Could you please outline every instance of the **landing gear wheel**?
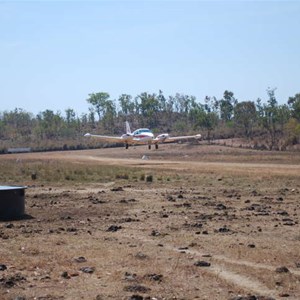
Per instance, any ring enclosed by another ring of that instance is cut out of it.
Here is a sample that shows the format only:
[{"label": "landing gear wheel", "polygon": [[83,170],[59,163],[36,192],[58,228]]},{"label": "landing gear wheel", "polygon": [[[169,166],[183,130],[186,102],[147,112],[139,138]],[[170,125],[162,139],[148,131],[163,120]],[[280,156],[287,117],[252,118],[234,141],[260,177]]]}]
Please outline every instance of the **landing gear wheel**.
[{"label": "landing gear wheel", "polygon": [[125,149],[128,149],[129,145],[127,144],[125,144]]},{"label": "landing gear wheel", "polygon": [[151,149],[151,145],[149,143],[148,148],[150,151]]},{"label": "landing gear wheel", "polygon": [[158,147],[158,144],[155,144],[155,148],[157,151]]}]

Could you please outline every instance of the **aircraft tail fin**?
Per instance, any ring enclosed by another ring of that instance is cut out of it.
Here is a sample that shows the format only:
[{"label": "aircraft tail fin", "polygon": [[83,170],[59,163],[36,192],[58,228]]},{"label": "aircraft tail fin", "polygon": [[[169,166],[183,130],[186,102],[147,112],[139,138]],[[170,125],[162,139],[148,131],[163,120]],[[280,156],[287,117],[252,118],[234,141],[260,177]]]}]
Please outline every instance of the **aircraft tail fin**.
[{"label": "aircraft tail fin", "polygon": [[125,122],[126,126],[126,134],[131,134],[131,131],[130,126],[128,121]]}]

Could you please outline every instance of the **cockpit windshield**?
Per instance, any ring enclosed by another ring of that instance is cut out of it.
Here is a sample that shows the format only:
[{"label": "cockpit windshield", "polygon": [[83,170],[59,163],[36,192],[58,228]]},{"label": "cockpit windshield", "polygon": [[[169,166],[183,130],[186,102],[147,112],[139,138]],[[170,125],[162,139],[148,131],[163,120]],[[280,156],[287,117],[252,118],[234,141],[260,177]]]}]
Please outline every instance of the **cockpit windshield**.
[{"label": "cockpit windshield", "polygon": [[142,129],[138,129],[133,132],[134,135],[145,133],[152,133],[151,130],[150,130],[146,128],[140,128]]}]

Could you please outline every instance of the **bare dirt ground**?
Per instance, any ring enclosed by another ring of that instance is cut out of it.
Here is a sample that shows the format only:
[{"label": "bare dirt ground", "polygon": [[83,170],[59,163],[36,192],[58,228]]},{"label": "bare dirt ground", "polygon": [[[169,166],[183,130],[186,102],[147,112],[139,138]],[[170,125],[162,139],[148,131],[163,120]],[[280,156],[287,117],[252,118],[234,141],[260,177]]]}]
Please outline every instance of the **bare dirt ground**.
[{"label": "bare dirt ground", "polygon": [[300,299],[300,231],[299,220],[300,198],[300,153],[263,152],[210,145],[162,145],[159,150],[148,151],[145,147],[132,147],[126,151],[122,148],[79,151],[6,155],[0,156],[0,161],[47,161],[51,164],[69,162],[75,165],[103,168],[108,166],[140,171],[144,176],[118,176],[97,182],[42,182],[29,180],[15,183],[30,186],[26,191],[26,212],[31,218],[14,221],[0,221],[0,299],[98,299],[264,299]]}]

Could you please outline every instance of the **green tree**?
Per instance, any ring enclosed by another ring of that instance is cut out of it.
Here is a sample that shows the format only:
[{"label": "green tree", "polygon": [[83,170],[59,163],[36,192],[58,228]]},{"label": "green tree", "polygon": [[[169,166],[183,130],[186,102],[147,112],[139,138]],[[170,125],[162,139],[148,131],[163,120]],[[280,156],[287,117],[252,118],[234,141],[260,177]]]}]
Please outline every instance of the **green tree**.
[{"label": "green tree", "polygon": [[72,124],[72,123],[76,122],[76,114],[74,110],[70,108],[69,108],[65,110],[66,116],[66,121],[68,125]]},{"label": "green tree", "polygon": [[64,129],[64,121],[62,117],[59,112],[55,113],[51,110],[45,110],[37,115],[38,125],[36,129],[36,131],[42,139],[56,139],[61,136],[62,136],[62,129]]},{"label": "green tree", "polygon": [[78,128],[80,129],[80,124],[78,124],[78,118],[76,118],[76,114],[74,110],[70,108],[69,108],[65,110],[65,115],[66,113],[64,128],[62,134],[63,136],[67,137],[71,137],[75,135]]},{"label": "green tree", "polygon": [[288,102],[288,104],[291,110],[291,114],[293,118],[300,122],[300,93],[298,93],[293,97],[289,97]]},{"label": "green tree", "polygon": [[262,127],[267,130],[268,133],[270,137],[269,145],[270,149],[273,149],[278,146],[277,124],[278,125],[279,123],[279,110],[277,101],[275,96],[275,92],[276,88],[272,89],[268,88],[267,92],[269,99],[267,100],[267,104],[263,104],[259,103],[260,106],[258,107],[259,111],[259,121]]},{"label": "green tree", "polygon": [[89,94],[89,98],[86,101],[93,106],[98,116],[99,120],[99,122],[105,113],[105,109],[107,108],[107,106],[106,102],[109,100],[110,96],[108,93],[104,92],[97,92],[99,93],[95,93]]},{"label": "green tree", "polygon": [[222,99],[218,101],[218,105],[220,112],[220,117],[222,121],[226,123],[230,121],[233,117],[234,109],[235,104],[236,106],[237,101],[234,96],[234,93],[230,91],[226,90],[225,91],[223,95],[223,99]]},{"label": "green tree", "polygon": [[91,106],[89,109],[88,120],[89,124],[90,123],[91,128],[96,128],[96,123],[95,112],[93,108]]},{"label": "green tree", "polygon": [[300,123],[294,118],[290,118],[288,122],[285,125],[285,130],[287,134],[288,138],[287,139],[287,144],[292,144],[292,145],[296,144],[300,142]]},{"label": "green tree", "polygon": [[113,101],[111,100],[106,100],[104,104],[103,115],[103,120],[104,128],[112,133],[114,133],[114,119],[116,116],[116,107]]},{"label": "green tree", "polygon": [[3,119],[3,115],[1,112],[0,117],[0,138],[3,139],[7,137],[6,132],[6,125]]},{"label": "green tree", "polygon": [[137,96],[137,97],[140,101],[140,106],[139,104],[141,114],[144,118],[142,122],[145,125],[149,126],[153,128],[157,126],[158,124],[158,119],[159,103],[156,94],[149,94],[145,92]]},{"label": "green tree", "polygon": [[175,97],[175,101],[177,104],[177,111],[182,114],[187,115],[190,109],[191,101],[191,97],[187,95],[176,93]]},{"label": "green tree", "polygon": [[215,98],[213,97],[206,97],[206,103],[205,105],[201,105],[197,108],[194,108],[192,111],[193,117],[196,121],[194,127],[195,128],[199,128],[204,129],[206,130],[207,140],[210,141],[211,139],[211,134],[213,130],[217,127],[218,123],[219,120],[218,115],[214,108],[214,103],[213,105]]},{"label": "green tree", "polygon": [[252,130],[254,125],[256,121],[257,114],[256,110],[255,103],[251,101],[245,101],[238,103],[235,105],[234,112],[234,121],[236,126],[239,127],[243,128],[244,133],[248,138],[252,136]]},{"label": "green tree", "polygon": [[291,116],[291,111],[289,109],[288,105],[284,104],[283,105],[279,105],[277,108],[277,121],[280,127],[279,126],[281,133],[283,133],[285,124],[288,122]]},{"label": "green tree", "polygon": [[159,103],[159,107],[160,111],[162,111],[166,112],[167,108],[167,101],[161,90],[159,90],[159,95],[158,93],[157,99]]},{"label": "green tree", "polygon": [[7,134],[11,137],[15,139],[19,138],[17,137],[27,138],[31,135],[33,126],[33,115],[20,108],[17,108],[12,111],[8,112],[4,112],[3,117],[3,122],[5,125]]},{"label": "green tree", "polygon": [[121,108],[121,114],[127,116],[134,113],[134,107],[135,105],[133,101],[132,100],[132,96],[127,94],[123,94],[121,95],[120,95],[118,100]]},{"label": "green tree", "polygon": [[198,115],[199,113],[204,111],[204,107],[198,103],[197,104],[196,99],[194,96],[191,100],[191,107],[189,111],[189,120],[191,125],[193,126],[197,123]]}]

